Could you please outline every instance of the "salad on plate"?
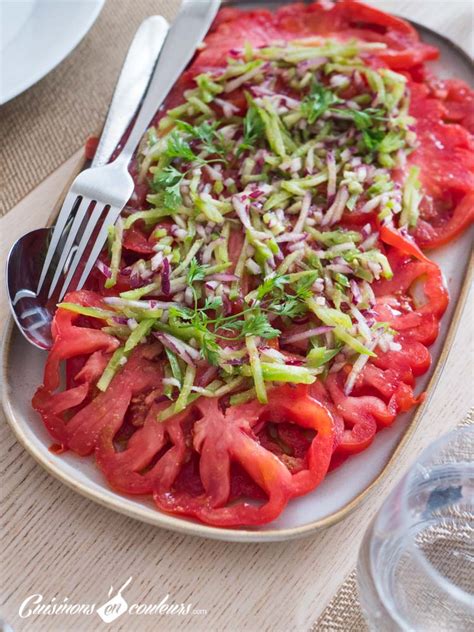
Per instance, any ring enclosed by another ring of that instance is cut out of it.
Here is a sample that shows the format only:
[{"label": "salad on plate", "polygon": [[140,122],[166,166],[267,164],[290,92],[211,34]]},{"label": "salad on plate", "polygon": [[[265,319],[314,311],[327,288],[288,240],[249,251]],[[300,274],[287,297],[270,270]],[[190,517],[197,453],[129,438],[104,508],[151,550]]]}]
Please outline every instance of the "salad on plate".
[{"label": "salad on plate", "polygon": [[[159,510],[223,527],[256,526],[275,520],[294,497],[310,493],[345,459],[368,448],[376,434],[424,398],[415,392],[416,378],[430,368],[430,351],[449,300],[442,272],[425,251],[450,242],[472,222],[474,206],[473,93],[461,80],[437,80],[424,64],[438,56],[437,49],[421,42],[415,29],[406,22],[352,0],[287,5],[276,11],[223,9],[200,51],[154,119],[131,165],[137,188],[120,220],[109,230],[109,240],[84,290],[70,292],[57,309],[53,324],[54,344],[33,402],[60,451],[69,449],[81,456],[92,455],[111,486],[122,493],[152,496]],[[59,371],[66,364],[65,385]]]}]

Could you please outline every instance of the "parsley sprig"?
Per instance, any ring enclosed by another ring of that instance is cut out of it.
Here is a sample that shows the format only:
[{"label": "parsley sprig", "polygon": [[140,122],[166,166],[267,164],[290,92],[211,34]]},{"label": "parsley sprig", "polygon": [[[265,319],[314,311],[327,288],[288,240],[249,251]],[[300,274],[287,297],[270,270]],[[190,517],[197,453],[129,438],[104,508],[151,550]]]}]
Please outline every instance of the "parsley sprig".
[{"label": "parsley sprig", "polygon": [[194,164],[203,165],[222,160],[221,158],[208,160],[197,155],[190,146],[190,142],[178,130],[186,132],[193,138],[201,140],[204,148],[209,154],[222,154],[225,150],[222,146],[218,146],[214,141],[217,137],[216,124],[204,123],[195,127],[182,121],[177,122],[178,129],[174,130],[169,136],[166,149],[162,155],[164,160],[168,162],[167,166],[155,171],[152,182],[154,190],[163,194],[163,206],[170,210],[177,210],[182,204],[181,183],[190,170],[181,171],[171,164],[175,159]]}]

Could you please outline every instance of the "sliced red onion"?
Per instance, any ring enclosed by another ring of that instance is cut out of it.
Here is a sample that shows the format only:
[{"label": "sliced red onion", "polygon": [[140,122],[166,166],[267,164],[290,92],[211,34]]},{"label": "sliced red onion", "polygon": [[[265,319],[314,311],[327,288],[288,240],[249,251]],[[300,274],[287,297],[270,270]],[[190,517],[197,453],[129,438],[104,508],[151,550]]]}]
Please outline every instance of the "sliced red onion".
[{"label": "sliced red onion", "polygon": [[248,212],[248,206],[243,203],[242,199],[244,196],[240,197],[235,194],[232,198],[233,207],[241,222],[245,228],[250,229],[252,228],[249,217]]},{"label": "sliced red onion", "polygon": [[311,192],[306,191],[302,201],[300,213],[298,219],[295,224],[292,233],[301,233],[304,227],[304,225],[310,209],[312,197]]},{"label": "sliced red onion", "polygon": [[369,355],[361,354],[357,359],[354,364],[351,371],[348,376],[344,388],[344,395],[349,396],[352,391],[357,379],[365,366],[365,365],[369,359]]},{"label": "sliced red onion", "polygon": [[99,271],[109,280],[112,276],[112,272],[110,268],[110,267],[105,264],[99,259],[95,264]]},{"label": "sliced red onion", "polygon": [[305,361],[294,358],[289,358],[288,360],[287,358],[285,364],[289,366],[303,366],[305,363]]},{"label": "sliced red onion", "polygon": [[359,248],[364,251],[372,248],[377,244],[379,235],[377,231],[367,237],[360,245]]},{"label": "sliced red onion", "polygon": [[161,332],[153,332],[153,334],[164,346],[177,355],[187,364],[191,366],[196,366],[200,359],[200,355],[199,351],[175,337],[169,334]]},{"label": "sliced red onion", "polygon": [[212,181],[222,181],[223,177],[221,172],[218,168],[219,165],[213,166],[208,164],[204,166],[204,169]]},{"label": "sliced red onion", "polygon": [[311,59],[302,61],[297,64],[297,71],[300,76],[302,76],[309,70],[315,69],[327,63],[328,59],[325,57],[316,57]]},{"label": "sliced red onion", "polygon": [[280,341],[284,344],[289,344],[303,340],[305,340],[311,337],[327,333],[333,330],[335,328],[332,326],[321,326],[316,328],[312,328],[303,332],[295,334],[288,336],[282,336]]},{"label": "sliced red onion", "polygon": [[117,316],[112,319],[116,324],[123,325],[127,325],[129,319],[126,318],[128,317]]},{"label": "sliced red onion", "polygon": [[376,279],[378,279],[382,270],[381,266],[377,263],[372,261],[367,261],[367,266],[369,269],[373,274]]},{"label": "sliced red onion", "polygon": [[180,382],[175,378],[171,377],[167,378],[163,378],[162,380],[162,384],[168,386],[174,386],[178,388],[182,387],[181,386]]},{"label": "sliced red onion", "polygon": [[214,102],[215,103],[222,108],[223,114],[225,118],[231,118],[235,113],[239,112],[239,108],[231,102],[221,99],[215,97]]},{"label": "sliced red onion", "polygon": [[218,367],[212,366],[211,366],[207,369],[206,369],[199,379],[198,382],[198,386],[203,387],[207,386],[213,379],[217,374],[218,372]]},{"label": "sliced red onion", "polygon": [[352,268],[349,265],[345,264],[341,264],[333,263],[335,264],[330,264],[325,268],[332,271],[336,273],[345,274],[349,274],[353,272]]},{"label": "sliced red onion", "polygon": [[118,307],[129,307],[141,309],[168,309],[171,307],[179,305],[177,302],[167,302],[155,300],[146,301],[132,300],[125,299],[118,297],[104,297],[104,302],[110,305]]},{"label": "sliced red onion", "polygon": [[161,265],[163,261],[163,254],[161,250],[154,255],[150,261],[152,271],[154,271],[158,270]]},{"label": "sliced red onion", "polygon": [[217,273],[208,276],[207,279],[212,280],[210,281],[229,282],[238,281],[239,279],[238,275],[227,273]]},{"label": "sliced red onion", "polygon": [[225,238],[219,238],[212,241],[203,248],[201,259],[202,264],[209,264],[211,260],[213,251],[219,246],[225,243]]},{"label": "sliced red onion", "polygon": [[357,283],[354,279],[350,279],[350,287],[354,302],[357,306],[361,301],[362,297],[359,287]]},{"label": "sliced red onion", "polygon": [[223,305],[223,312],[225,316],[232,314],[233,308],[232,302],[230,300],[226,293],[223,293],[222,297]]},{"label": "sliced red onion", "polygon": [[162,292],[165,296],[170,294],[171,290],[170,281],[170,268],[169,259],[165,257],[162,262],[161,281],[161,286]]},{"label": "sliced red onion", "polygon": [[305,240],[308,238],[308,235],[301,233],[294,232],[290,233],[287,233],[279,236],[275,238],[276,243],[297,242]]},{"label": "sliced red onion", "polygon": [[132,272],[131,276],[130,277],[130,284],[133,289],[137,288],[141,286],[142,286],[142,281],[139,275],[135,273]]},{"label": "sliced red onion", "polygon": [[223,362],[226,364],[232,366],[239,366],[243,364],[244,362],[244,360],[240,358],[235,358],[231,359],[227,359]]},{"label": "sliced red onion", "polygon": [[344,186],[339,189],[339,190],[333,203],[324,216],[321,223],[324,226],[333,224],[341,219],[347,202],[349,198],[349,193],[346,187]]},{"label": "sliced red onion", "polygon": [[194,304],[194,295],[192,287],[187,286],[184,292],[184,299],[185,303],[188,307],[192,307]]},{"label": "sliced red onion", "polygon": [[302,250],[305,248],[305,244],[304,241],[299,241],[289,245],[287,249],[290,252],[294,252],[298,250]]}]

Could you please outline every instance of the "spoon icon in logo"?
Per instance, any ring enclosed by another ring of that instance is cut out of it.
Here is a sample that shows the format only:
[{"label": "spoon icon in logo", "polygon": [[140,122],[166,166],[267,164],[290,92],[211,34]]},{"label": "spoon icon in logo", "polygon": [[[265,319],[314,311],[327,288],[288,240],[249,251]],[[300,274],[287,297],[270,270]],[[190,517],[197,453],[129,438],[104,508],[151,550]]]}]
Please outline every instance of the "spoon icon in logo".
[{"label": "spoon icon in logo", "polygon": [[113,586],[110,587],[108,595],[111,598],[99,608],[97,609],[97,613],[105,623],[109,623],[113,621],[123,614],[128,610],[128,604],[121,593],[129,585],[133,578],[131,575],[126,582],[122,586],[112,598]]}]

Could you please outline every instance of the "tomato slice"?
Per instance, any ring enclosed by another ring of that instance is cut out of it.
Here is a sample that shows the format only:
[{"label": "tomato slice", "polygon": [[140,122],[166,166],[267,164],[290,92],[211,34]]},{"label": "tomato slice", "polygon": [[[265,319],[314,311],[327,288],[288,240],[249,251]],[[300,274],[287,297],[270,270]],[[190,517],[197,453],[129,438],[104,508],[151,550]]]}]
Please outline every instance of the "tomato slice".
[{"label": "tomato slice", "polygon": [[[373,287],[377,300],[375,311],[378,315],[379,320],[390,323],[398,331],[406,331],[426,324],[430,326],[434,321],[438,321],[446,310],[449,300],[448,294],[441,270],[434,262],[427,260],[417,261],[397,250],[393,249],[389,252],[388,257],[393,273],[393,278],[389,280],[381,280],[375,283]],[[409,291],[416,282],[421,282],[426,302],[420,305],[415,305],[415,300],[410,298]]]},{"label": "tomato slice", "polygon": [[436,224],[430,222],[424,219],[420,219],[415,230],[415,237],[417,242],[421,247],[428,248],[436,248],[448,243],[461,234],[474,220],[474,193],[469,193],[464,196],[460,202],[456,204],[450,213],[440,213],[437,218]]},{"label": "tomato slice", "polygon": [[380,239],[386,244],[392,246],[404,254],[411,255],[417,259],[426,263],[432,263],[423,253],[417,244],[409,234],[403,234],[401,230],[398,230],[391,225],[383,224],[379,225]]},{"label": "tomato slice", "polygon": [[[195,404],[201,417],[193,425],[192,449],[199,454],[198,474],[201,485],[195,485],[195,490],[201,489],[201,493],[194,494],[188,489],[179,488],[176,484],[177,478],[168,485],[166,481],[160,480],[154,492],[154,498],[158,507],[165,511],[194,517],[206,523],[223,526],[257,525],[273,520],[280,514],[290,498],[290,490],[291,474],[284,464],[272,453],[261,446],[252,430],[252,426],[257,424],[259,413],[254,405],[240,407],[239,414],[224,414],[219,408],[216,400],[208,399]],[[228,506],[231,488],[231,462],[237,462],[265,493],[266,498],[263,503],[257,504],[241,498]]]},{"label": "tomato slice", "polygon": [[86,141],[85,147],[84,149],[85,157],[87,160],[91,160],[94,158],[99,142],[99,138],[95,136],[90,136]]},{"label": "tomato slice", "polygon": [[241,48],[247,41],[256,47],[266,45],[274,41],[308,37],[336,35],[341,38],[348,39],[357,38],[362,40],[384,42],[387,48],[373,55],[391,68],[406,69],[414,67],[426,60],[437,58],[439,54],[437,49],[421,42],[416,31],[408,22],[353,0],[343,0],[336,3],[327,3],[315,2],[308,4],[297,2],[282,7],[274,12],[263,10],[244,11],[226,8],[220,12],[206,41],[208,45],[198,56],[193,65],[193,69],[203,69],[221,65],[231,50]]},{"label": "tomato slice", "polygon": [[[329,466],[333,443],[333,420],[325,408],[308,395],[305,387],[285,386],[271,391],[270,402],[267,406],[255,402],[229,408],[223,414],[214,400],[200,400],[199,407],[202,417],[193,426],[193,447],[199,454],[199,475],[202,486],[201,494],[193,495],[190,491],[176,488],[168,489],[160,483],[154,495],[157,505],[164,510],[195,517],[204,522],[224,526],[262,524],[274,519],[282,510],[291,497],[303,494],[317,486],[323,479]],[[281,457],[281,453],[268,444],[264,447],[255,433],[259,427],[259,434],[269,423],[284,426],[283,436],[294,446],[294,437],[288,437],[289,427],[315,430],[316,434],[307,448],[305,456],[299,455],[296,471],[290,471],[295,464]],[[233,462],[237,462],[252,480],[265,492],[266,502],[255,504],[243,499],[236,500],[231,498]],[[229,499],[233,500],[231,506],[227,505]]]},{"label": "tomato slice", "polygon": [[[97,445],[97,462],[112,486],[126,493],[140,494],[153,492],[156,504],[165,511],[191,516],[210,524],[231,526],[263,524],[277,517],[291,497],[303,494],[316,487],[323,479],[329,466],[334,438],[333,419],[325,407],[308,395],[306,387],[285,386],[272,391],[269,405],[253,402],[222,411],[217,400],[202,398],[182,413],[163,423],[158,423],[155,418],[165,404],[152,404],[143,425],[125,440],[125,448],[117,449],[115,443],[121,442],[118,425],[109,423],[103,427]],[[260,440],[268,426],[281,427],[281,438],[295,453],[289,460],[275,445]],[[313,431],[310,440],[303,434],[307,430]],[[250,498],[235,496],[240,493],[251,494]]]},{"label": "tomato slice", "polygon": [[[419,166],[421,170],[420,175],[424,196],[420,209],[420,216],[414,235],[419,246],[423,248],[434,248],[449,242],[469,226],[474,221],[474,141],[467,128],[459,124],[448,121],[447,106],[440,98],[436,98],[429,86],[410,82],[411,95],[410,112],[416,119],[415,128],[418,140],[418,146],[409,159],[410,164]],[[474,98],[474,93],[465,86],[460,92],[466,99],[466,109]]]},{"label": "tomato slice", "polygon": [[[110,352],[115,350],[119,344],[115,338],[97,329],[79,326],[75,326],[74,322],[79,319],[79,315],[64,309],[58,309],[53,320],[52,329],[54,344],[46,363],[44,378],[44,388],[51,392],[59,387],[59,365],[61,361],[80,355],[88,355],[100,350]],[[65,298],[65,302],[70,302],[89,307],[105,307],[100,296],[93,292],[86,291],[68,293]]]},{"label": "tomato slice", "polygon": [[[265,406],[264,412],[261,419],[270,420],[277,425],[288,421],[292,422],[291,428],[304,428],[315,431],[316,435],[311,441],[306,455],[301,459],[296,472],[292,474],[291,489],[292,495],[301,495],[315,488],[323,479],[327,471],[333,447],[336,424],[327,408],[312,397],[306,387],[288,385],[271,391],[269,404]],[[286,431],[288,439],[288,425],[283,431],[283,437]]]},{"label": "tomato slice", "polygon": [[[134,349],[123,369],[116,374],[105,392],[96,391],[95,383],[101,374],[97,371],[110,357],[110,353],[99,361],[91,355],[90,363],[76,377],[76,381],[85,380],[82,384],[55,394],[43,386],[36,393],[33,400],[33,406],[41,415],[45,424],[55,439],[68,448],[83,456],[94,452],[100,432],[107,427],[115,434],[121,426],[134,398],[144,393],[151,393],[154,398],[157,390],[161,391],[162,376],[159,364],[151,360],[158,350],[157,345],[149,345],[143,344]],[[77,406],[85,403],[79,411],[74,410]],[[90,401],[85,402],[87,395]]]}]

